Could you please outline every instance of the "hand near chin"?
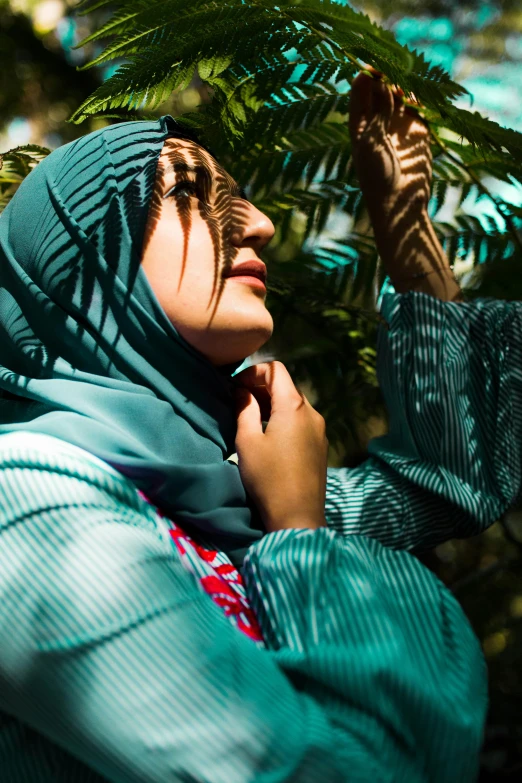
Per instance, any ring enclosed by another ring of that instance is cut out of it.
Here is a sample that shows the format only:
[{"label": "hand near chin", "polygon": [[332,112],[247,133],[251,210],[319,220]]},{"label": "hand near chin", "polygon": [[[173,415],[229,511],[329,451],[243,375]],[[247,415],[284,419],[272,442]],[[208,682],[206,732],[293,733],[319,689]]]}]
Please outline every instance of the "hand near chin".
[{"label": "hand near chin", "polygon": [[349,127],[351,134],[354,164],[372,222],[390,219],[399,206],[415,211],[426,209],[429,200],[432,171],[429,138],[429,130],[414,110],[405,106],[402,100],[402,91],[392,89],[380,79],[376,71],[372,77],[363,71],[354,79],[351,90]]},{"label": "hand near chin", "polygon": [[[255,502],[268,532],[291,528],[317,529],[326,525],[325,504],[328,446],[324,419],[295,386],[284,364],[276,361],[251,366],[235,376],[238,427],[236,441],[239,471],[245,488]],[[269,421],[263,432],[262,421]]]}]

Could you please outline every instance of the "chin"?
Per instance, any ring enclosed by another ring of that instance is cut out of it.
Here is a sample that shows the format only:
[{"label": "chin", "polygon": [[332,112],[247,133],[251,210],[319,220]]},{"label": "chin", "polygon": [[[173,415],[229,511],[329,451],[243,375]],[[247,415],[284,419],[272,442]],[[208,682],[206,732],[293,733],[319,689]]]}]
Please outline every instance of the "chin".
[{"label": "chin", "polygon": [[220,366],[244,361],[248,357],[260,350],[270,338],[270,334],[264,338],[264,339],[250,342],[246,345],[238,346],[238,350],[231,350],[230,346],[227,346],[226,350],[217,350],[209,357],[215,366]]},{"label": "chin", "polygon": [[242,361],[256,352],[265,345],[272,335],[273,329],[273,322],[271,316],[265,323],[252,330],[251,323],[248,328],[237,330],[227,330],[223,333],[219,335],[219,338],[212,347],[207,346],[206,356],[217,366],[229,364],[236,362]]},{"label": "chin", "polygon": [[180,323],[175,325],[181,336],[216,366],[220,366],[242,361],[256,352],[271,338],[273,330],[273,320],[271,314],[263,306],[263,311],[254,318],[251,308],[249,313],[241,312],[229,313],[224,317],[220,314],[215,318],[210,329],[207,323],[203,329],[200,323],[190,328],[186,324]]}]

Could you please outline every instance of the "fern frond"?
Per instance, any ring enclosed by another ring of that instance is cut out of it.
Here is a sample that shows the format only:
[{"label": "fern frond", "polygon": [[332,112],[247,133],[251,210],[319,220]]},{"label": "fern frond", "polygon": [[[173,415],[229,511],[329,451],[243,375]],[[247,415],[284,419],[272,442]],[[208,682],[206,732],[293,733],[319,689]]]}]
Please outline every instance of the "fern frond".
[{"label": "fern frond", "polygon": [[444,143],[462,162],[468,170],[472,170],[479,175],[488,175],[507,183],[518,182],[522,184],[522,157],[516,156],[500,149],[488,150],[479,150],[472,144],[454,141],[447,138]]},{"label": "fern frond", "polygon": [[248,136],[254,137],[264,129],[274,141],[294,131],[308,129],[324,122],[332,112],[348,115],[349,94],[341,94],[334,88],[326,84],[315,84],[311,86],[302,83],[298,85],[289,84],[273,95],[270,103],[266,103],[255,115],[248,130]]},{"label": "fern frond", "polygon": [[149,78],[152,70],[149,52],[144,52],[131,64],[123,64],[115,74],[97,88],[87,100],[71,116],[70,121],[78,124],[89,115],[103,113],[113,110],[127,107],[132,110],[157,107],[175,89],[181,89],[189,84],[195,70],[195,63],[174,63],[170,60],[165,62],[156,61],[154,68],[154,81]]},{"label": "fern frond", "polygon": [[75,9],[79,15],[85,15],[104,7],[111,6],[112,8],[116,8],[127,3],[129,0],[80,0],[76,6]]},{"label": "fern frond", "polygon": [[[214,3],[207,0],[198,0],[189,6],[179,0],[167,0],[150,4],[133,17],[130,10],[142,5],[143,0],[134,0],[129,5],[121,35],[115,26],[116,39],[107,45],[103,52],[85,65],[84,69],[118,58],[128,58],[145,48],[154,47],[160,57],[176,49],[176,56],[172,59],[182,59],[184,52],[191,55],[194,51],[201,52],[202,58],[217,51],[223,54],[233,53],[238,61],[242,57],[255,62],[257,52],[280,51],[282,43],[290,46],[301,41],[304,35],[293,26],[293,35],[287,24],[281,26],[278,14],[238,0],[226,0],[218,12]],[[107,37],[109,21],[104,27],[103,36],[98,30],[78,45],[79,46]]]},{"label": "fern frond", "polygon": [[[244,136],[258,109],[273,110],[271,122],[274,132],[284,135],[294,129],[325,118],[325,114],[302,111],[301,120],[294,103],[310,100],[306,88],[323,86],[327,91],[336,90],[335,79],[350,78],[356,69],[368,64],[383,72],[385,78],[422,102],[427,120],[450,127],[483,153],[506,150],[519,156],[522,149],[521,136],[471,112],[453,106],[451,100],[468,92],[454,81],[443,68],[429,64],[422,54],[399,44],[392,34],[348,6],[329,0],[307,0],[301,3],[282,2],[277,4],[268,0],[161,0],[128,0],[116,3],[112,18],[85,40],[91,42],[110,39],[103,52],[85,67],[120,57],[130,60],[116,79],[109,80],[109,86],[83,104],[72,119],[77,123],[95,111],[127,107],[155,107],[168,90],[179,89],[185,82],[185,76],[200,65],[200,76],[215,88],[217,101],[221,103],[220,120],[231,143],[234,136]],[[297,53],[296,68],[292,71],[280,60],[292,52]],[[275,107],[285,90],[294,91],[294,100],[281,99],[288,112]],[[269,66],[271,58],[279,58],[278,66]],[[340,68],[336,78],[332,72],[337,62]],[[84,8],[105,7],[96,2]],[[169,72],[180,71],[179,78]],[[144,54],[150,66],[145,67]]]},{"label": "fern frond", "polygon": [[402,87],[407,95],[414,94],[419,101],[438,106],[444,106],[448,100],[468,93],[465,88],[452,81],[448,73],[439,66],[431,66],[421,54],[399,44],[392,34],[372,22],[369,17],[350,8],[328,0],[308,0],[308,2],[290,9],[284,9],[295,21],[306,24],[339,46],[346,54],[351,55],[383,72],[392,83]]},{"label": "fern frond", "polygon": [[483,221],[489,224],[489,231],[476,216],[457,214],[455,218],[455,224],[434,221],[434,227],[452,265],[463,258],[473,257],[475,263],[480,263],[486,260],[491,261],[502,259],[513,252],[513,241],[508,232],[500,232],[495,221],[491,222],[488,216],[483,217]]},{"label": "fern frond", "polygon": [[345,124],[325,122],[308,130],[299,130],[289,134],[272,147],[266,147],[259,151],[254,148],[248,153],[244,153],[239,160],[243,178],[250,182],[256,191],[267,192],[275,191],[280,192],[296,187],[301,183],[302,187],[309,187],[321,168],[325,179],[341,179],[347,175],[351,153],[351,142],[348,128]]},{"label": "fern frond", "polygon": [[21,183],[34,167],[45,157],[51,152],[48,148],[33,144],[27,144],[11,149],[4,153],[0,153],[0,211],[5,208]]},{"label": "fern frond", "polygon": [[486,157],[488,151],[499,152],[506,151],[520,161],[522,154],[522,134],[509,128],[504,128],[497,123],[487,118],[481,116],[478,112],[474,112],[448,105],[441,117],[443,125],[469,141],[475,149],[475,153],[479,151]]}]

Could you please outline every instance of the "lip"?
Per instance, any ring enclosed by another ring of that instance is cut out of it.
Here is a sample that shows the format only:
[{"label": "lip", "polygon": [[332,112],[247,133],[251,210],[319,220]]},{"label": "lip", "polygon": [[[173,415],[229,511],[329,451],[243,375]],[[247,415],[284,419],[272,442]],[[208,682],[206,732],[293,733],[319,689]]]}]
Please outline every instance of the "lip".
[{"label": "lip", "polygon": [[258,278],[251,275],[233,275],[229,278],[235,281],[247,284],[254,288],[258,288],[266,293],[266,287],[263,281]]},{"label": "lip", "polygon": [[245,283],[247,279],[251,280],[255,280],[262,283],[264,288],[266,283],[267,275],[266,265],[261,261],[252,259],[238,264],[232,267],[224,276],[226,279],[240,277]]}]

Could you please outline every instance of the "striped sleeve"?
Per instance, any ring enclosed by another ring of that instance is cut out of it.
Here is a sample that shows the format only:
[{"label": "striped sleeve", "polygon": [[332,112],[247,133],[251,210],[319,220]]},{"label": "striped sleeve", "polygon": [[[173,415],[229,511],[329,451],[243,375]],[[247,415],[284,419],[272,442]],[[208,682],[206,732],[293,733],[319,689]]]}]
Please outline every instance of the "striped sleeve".
[{"label": "striped sleeve", "polygon": [[284,530],[265,537],[250,550],[245,571],[252,602],[273,652],[273,658],[298,690],[315,696],[330,716],[331,724],[339,733],[339,743],[347,743],[348,763],[345,780],[358,781],[454,783],[475,780],[487,702],[485,663],[478,642],[458,602],[436,577],[408,553],[394,551],[373,540],[357,536],[345,538],[326,528],[316,530]]},{"label": "striped sleeve", "polygon": [[477,641],[452,596],[414,559],[358,537],[347,540],[332,531],[281,531],[266,536],[250,549],[243,569],[250,600],[255,605],[269,649],[260,649],[234,628],[184,568],[161,518],[141,500],[129,481],[67,454],[23,453],[15,448],[1,452],[0,496],[0,763],[6,783],[40,780],[128,783],[301,783],[398,780],[466,783],[474,777],[485,706],[484,670]]},{"label": "striped sleeve", "polygon": [[402,294],[386,294],[381,311],[387,325],[380,328],[378,344],[378,374],[389,417],[389,433],[369,443],[370,458],[356,469],[329,469],[326,510],[329,525],[343,535],[364,534],[396,549],[426,550],[448,539],[479,534],[520,497],[522,466],[522,303],[486,300],[463,303],[446,303],[423,293]]}]

